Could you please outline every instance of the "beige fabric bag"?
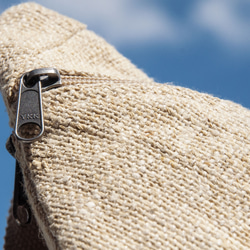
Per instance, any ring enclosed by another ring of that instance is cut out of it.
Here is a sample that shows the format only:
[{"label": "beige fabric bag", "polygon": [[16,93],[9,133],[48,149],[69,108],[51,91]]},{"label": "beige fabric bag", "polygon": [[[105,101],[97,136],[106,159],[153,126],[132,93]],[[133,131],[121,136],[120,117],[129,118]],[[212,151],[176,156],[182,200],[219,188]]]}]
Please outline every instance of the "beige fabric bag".
[{"label": "beige fabric bag", "polygon": [[14,127],[16,117],[19,81],[22,74],[37,68],[54,67],[61,73],[62,86],[42,93],[45,132],[39,140],[29,143],[24,143],[13,136],[13,143],[16,151],[15,156],[20,164],[24,177],[24,186],[33,215],[31,226],[18,227],[10,214],[5,241],[5,249],[221,249],[250,249],[250,111],[236,104],[187,89],[166,84],[155,83],[122,56],[111,46],[80,23],[33,3],[25,3],[7,10],[0,18],[1,90],[8,112],[11,126]]}]

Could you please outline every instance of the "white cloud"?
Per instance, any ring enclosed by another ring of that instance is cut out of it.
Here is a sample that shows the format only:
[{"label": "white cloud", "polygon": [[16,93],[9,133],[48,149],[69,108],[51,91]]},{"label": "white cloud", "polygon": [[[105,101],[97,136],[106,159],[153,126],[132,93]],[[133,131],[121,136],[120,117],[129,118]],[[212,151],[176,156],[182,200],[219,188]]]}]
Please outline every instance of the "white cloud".
[{"label": "white cloud", "polygon": [[[220,39],[224,44],[235,47],[250,47],[250,19],[244,18],[244,16],[240,10],[239,11],[240,7],[244,7],[247,3],[246,1],[242,0],[208,0],[204,1],[199,1],[193,10],[192,14],[192,18],[196,25],[202,29],[210,32],[214,36]],[[248,2],[248,8],[250,7]]]},{"label": "white cloud", "polygon": [[66,15],[76,19],[88,25],[90,29],[101,35],[116,47],[129,45],[140,46],[140,44],[162,44],[174,46],[177,44],[184,44],[196,41],[196,38],[205,34],[209,34],[208,39],[215,38],[224,46],[226,45],[230,48],[243,49],[250,48],[250,14],[247,19],[239,9],[247,6],[250,12],[250,0],[193,0],[189,2],[189,12],[185,17],[172,16],[166,6],[171,6],[171,1],[168,5],[165,1],[161,6],[158,1],[152,0],[75,0],[34,0],[38,3]]},{"label": "white cloud", "polygon": [[38,0],[37,2],[45,6],[77,19],[82,22],[86,23],[89,27],[99,34],[103,36],[112,43],[118,46],[122,44],[135,44],[143,42],[155,42],[159,41],[170,42],[175,42],[177,37],[178,28],[177,28],[174,20],[160,9],[154,2],[148,3],[142,0],[91,0],[73,0],[69,1],[63,0]]}]

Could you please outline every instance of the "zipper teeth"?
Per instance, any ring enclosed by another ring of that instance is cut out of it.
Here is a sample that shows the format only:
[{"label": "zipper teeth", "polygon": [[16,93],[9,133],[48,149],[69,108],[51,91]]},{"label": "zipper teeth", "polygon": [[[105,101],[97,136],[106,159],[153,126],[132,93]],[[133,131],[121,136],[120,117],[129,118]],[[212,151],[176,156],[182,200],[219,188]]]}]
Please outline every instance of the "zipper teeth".
[{"label": "zipper teeth", "polygon": [[68,85],[72,84],[72,81],[74,81],[74,83],[95,83],[96,81],[94,77],[77,76],[71,76],[61,75],[62,83],[64,85]]},{"label": "zipper teeth", "polygon": [[82,84],[97,84],[110,82],[117,83],[135,83],[133,82],[141,83],[145,83],[145,81],[137,81],[134,79],[124,79],[111,77],[107,76],[95,75],[71,75],[61,74],[62,86],[67,85],[73,85],[72,82],[75,84],[81,83]]},{"label": "zipper teeth", "polygon": [[98,83],[106,81],[113,81],[113,79],[109,77],[101,76],[95,76],[97,75],[90,76],[68,75],[61,75],[61,79],[66,83],[71,82],[69,81],[74,81],[74,83]]}]

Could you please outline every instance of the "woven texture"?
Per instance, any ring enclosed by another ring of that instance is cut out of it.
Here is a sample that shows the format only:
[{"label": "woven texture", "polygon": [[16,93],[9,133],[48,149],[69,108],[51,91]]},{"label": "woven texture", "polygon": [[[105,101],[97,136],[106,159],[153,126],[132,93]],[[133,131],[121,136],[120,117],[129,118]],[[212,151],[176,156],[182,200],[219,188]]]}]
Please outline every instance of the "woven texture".
[{"label": "woven texture", "polygon": [[39,228],[49,249],[250,249],[250,111],[239,105],[191,90],[166,84],[155,83],[122,56],[112,47],[81,24],[35,4],[28,3],[11,8],[0,17],[1,46],[0,51],[1,89],[10,117],[10,125],[13,126],[15,119],[18,80],[22,73],[39,67],[55,67],[61,72],[63,86],[43,93],[43,105],[45,125],[45,133],[40,140],[30,144],[23,144],[15,140],[16,154],[24,174],[26,192]]}]

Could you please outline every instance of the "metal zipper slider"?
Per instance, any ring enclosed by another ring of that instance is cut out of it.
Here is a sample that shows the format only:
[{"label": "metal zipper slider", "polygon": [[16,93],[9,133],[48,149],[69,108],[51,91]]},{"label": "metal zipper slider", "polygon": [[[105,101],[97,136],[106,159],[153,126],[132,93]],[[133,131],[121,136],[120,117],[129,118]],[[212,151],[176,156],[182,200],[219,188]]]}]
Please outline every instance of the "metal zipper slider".
[{"label": "metal zipper slider", "polygon": [[18,139],[24,142],[31,142],[41,137],[44,131],[43,113],[42,104],[42,97],[41,92],[61,85],[61,81],[59,72],[53,68],[41,68],[26,73],[21,76],[20,82],[18,102],[16,119],[15,130],[15,134]]}]

